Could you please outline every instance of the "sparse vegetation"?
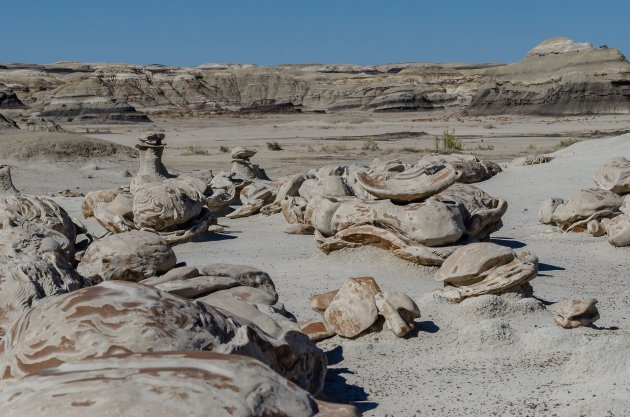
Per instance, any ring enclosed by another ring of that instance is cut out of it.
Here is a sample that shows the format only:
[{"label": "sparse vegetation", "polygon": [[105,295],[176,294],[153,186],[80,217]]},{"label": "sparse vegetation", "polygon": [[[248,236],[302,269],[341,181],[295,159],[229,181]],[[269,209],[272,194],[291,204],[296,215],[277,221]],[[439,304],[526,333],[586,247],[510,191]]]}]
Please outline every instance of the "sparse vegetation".
[{"label": "sparse vegetation", "polygon": [[222,145],[219,147],[219,151],[222,153],[228,153],[230,151],[229,147]]},{"label": "sparse vegetation", "polygon": [[423,152],[423,150],[419,148],[409,147],[404,147],[400,149],[400,152],[407,153],[419,153]]},{"label": "sparse vegetation", "polygon": [[284,149],[277,143],[279,142],[267,142],[266,145],[267,145],[267,149],[271,151],[280,151]]},{"label": "sparse vegetation", "polygon": [[380,149],[377,143],[377,142],[372,139],[367,139],[363,144],[361,149],[364,151],[379,151]]},{"label": "sparse vegetation", "polygon": [[532,150],[532,151],[537,149],[535,145],[530,143],[527,148],[527,150]]},{"label": "sparse vegetation", "polygon": [[494,150],[494,146],[492,145],[478,145],[475,149],[475,150],[480,151],[489,151]]},{"label": "sparse vegetation", "polygon": [[435,152],[440,153],[450,153],[463,150],[463,145],[460,139],[455,135],[455,131],[449,132],[447,128],[443,133],[442,137],[435,136]]},{"label": "sparse vegetation", "polygon": [[182,154],[183,156],[200,155],[209,155],[209,151],[199,146],[193,145],[189,145],[191,146],[186,147],[183,153]]},{"label": "sparse vegetation", "polygon": [[580,140],[575,138],[568,138],[570,139],[565,139],[560,142],[557,146],[559,148],[565,148],[572,145],[577,143],[581,141]]}]

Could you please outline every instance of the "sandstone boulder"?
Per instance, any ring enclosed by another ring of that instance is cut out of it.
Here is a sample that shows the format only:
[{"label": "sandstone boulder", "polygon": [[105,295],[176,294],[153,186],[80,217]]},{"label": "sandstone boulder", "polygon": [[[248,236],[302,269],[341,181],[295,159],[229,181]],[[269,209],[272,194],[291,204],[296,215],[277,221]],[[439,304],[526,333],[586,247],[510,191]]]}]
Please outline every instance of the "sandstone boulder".
[{"label": "sandstone boulder", "polygon": [[459,205],[452,202],[428,201],[421,203],[414,203],[404,206],[394,204],[388,200],[366,201],[355,198],[341,199],[337,198],[317,197],[309,203],[305,215],[305,222],[311,224],[316,232],[316,243],[323,252],[327,253],[344,248],[371,245],[390,250],[397,256],[425,265],[439,265],[454,250],[453,245],[467,234]]},{"label": "sandstone boulder", "polygon": [[479,240],[485,240],[489,238],[491,234],[501,229],[503,224],[501,219],[506,212],[508,207],[507,201],[503,199],[493,197],[476,187],[468,184],[464,184],[456,183],[440,193],[433,196],[429,199],[443,202],[447,204],[457,202],[468,234]]},{"label": "sandstone boulder", "polygon": [[503,249],[498,245],[490,243],[474,243],[455,250],[451,256],[446,260],[435,278],[445,283],[445,287],[435,291],[438,295],[453,303],[459,303],[465,298],[488,294],[501,294],[507,292],[513,292],[525,296],[530,296],[532,291],[529,282],[537,276],[538,268],[538,259],[526,251],[517,254],[510,250]]},{"label": "sandstone boulder", "polygon": [[468,184],[484,181],[503,171],[497,163],[490,161],[481,160],[472,155],[457,154],[443,155],[425,155],[416,165],[420,167],[429,166],[438,163],[448,164],[454,167],[460,174],[457,182]]},{"label": "sandstone boulder", "polygon": [[67,363],[32,374],[7,386],[0,395],[6,417],[51,415],[70,417],[88,416],[95,417],[123,416],[132,417],[162,417],[181,416],[200,417],[210,415],[220,417],[260,417],[274,415],[305,417],[359,416],[354,407],[315,401],[309,393],[289,382],[263,364],[248,357],[208,352],[163,352],[151,353],[125,354],[98,359],[89,359],[74,363]]},{"label": "sandstone boulder", "polygon": [[360,172],[356,174],[357,181],[362,188],[374,196],[380,199],[388,199],[394,202],[405,203],[421,201],[445,189],[454,183],[460,177],[461,173],[449,164],[439,163],[433,163],[422,166],[415,167],[391,176],[387,173],[372,175],[366,172]]},{"label": "sandstone boulder", "polygon": [[176,256],[166,241],[156,234],[144,231],[132,231],[108,236],[93,243],[89,246],[77,268],[79,273],[95,283],[114,280],[133,281],[139,281],[157,275],[164,274],[174,267],[176,263]]},{"label": "sandstone boulder", "polygon": [[438,271],[436,276],[437,280],[453,286],[462,286],[479,281],[479,277],[488,270],[507,264],[514,260],[515,254],[512,249],[492,243],[483,242],[467,245],[458,249],[450,256],[446,259]]},{"label": "sandstone boulder", "polygon": [[596,305],[598,301],[592,298],[590,299],[576,299],[568,300],[553,304],[549,308],[555,315],[554,321],[560,326],[564,328],[574,328],[582,326],[590,326],[600,318]]},{"label": "sandstone boulder", "polygon": [[338,334],[345,337],[352,338],[357,336],[374,324],[378,316],[378,311],[374,297],[380,290],[374,279],[370,277],[364,278],[353,278],[348,280],[335,295],[326,309],[324,313],[324,318],[331,328]]},{"label": "sandstone boulder", "polygon": [[414,321],[421,316],[419,308],[416,304],[410,297],[403,293],[395,291],[379,293],[375,294],[375,302],[380,315],[384,317],[386,322],[386,328],[390,329],[397,337],[402,337],[408,334],[413,328]]},{"label": "sandstone boulder", "polygon": [[630,193],[630,161],[623,157],[617,157],[608,161],[599,169],[595,175],[594,180],[598,187],[611,191],[617,194],[623,194]]},{"label": "sandstone boulder", "polygon": [[300,331],[286,332],[281,339],[273,338],[254,325],[242,324],[240,317],[233,317],[206,304],[193,302],[158,290],[149,286],[119,281],[106,281],[99,285],[45,300],[18,318],[0,345],[0,376],[4,379],[21,377],[39,370],[68,362],[76,362],[89,358],[98,358],[116,354],[135,352],[197,351],[201,350],[242,354],[256,358],[287,378],[315,394],[322,390],[326,366],[325,355]]},{"label": "sandstone boulder", "polygon": [[592,188],[582,190],[570,197],[568,201],[557,205],[551,216],[551,221],[557,225],[564,231],[576,231],[585,230],[588,222],[592,220],[613,217],[619,213],[619,209],[623,200],[616,194],[610,191]]}]

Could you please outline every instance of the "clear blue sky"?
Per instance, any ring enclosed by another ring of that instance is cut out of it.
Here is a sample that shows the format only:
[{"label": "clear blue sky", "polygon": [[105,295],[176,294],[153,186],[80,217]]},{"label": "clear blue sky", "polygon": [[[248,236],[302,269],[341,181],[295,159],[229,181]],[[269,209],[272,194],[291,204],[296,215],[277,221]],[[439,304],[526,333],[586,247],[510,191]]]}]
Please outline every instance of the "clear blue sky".
[{"label": "clear blue sky", "polygon": [[252,63],[266,65],[285,63],[343,63],[374,64],[411,61],[515,62],[531,48],[546,38],[562,35],[597,45],[605,44],[630,54],[630,0],[435,0],[401,1],[253,0],[212,1],[192,0],[1,0],[0,4],[2,33],[0,44],[0,62],[46,63],[64,60],[136,63],[140,64],[195,65],[209,62]]}]

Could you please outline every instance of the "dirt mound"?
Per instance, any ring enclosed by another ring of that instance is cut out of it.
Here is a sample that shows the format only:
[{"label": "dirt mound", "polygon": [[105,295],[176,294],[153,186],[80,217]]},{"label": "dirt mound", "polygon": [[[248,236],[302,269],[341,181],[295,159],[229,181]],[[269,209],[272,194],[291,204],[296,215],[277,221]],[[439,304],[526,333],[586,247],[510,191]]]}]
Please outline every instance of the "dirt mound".
[{"label": "dirt mound", "polygon": [[22,131],[3,135],[0,139],[0,158],[20,160],[29,159],[43,159],[55,161],[62,161],[102,157],[131,158],[137,156],[137,151],[129,147],[98,139],[92,138],[77,134],[54,132],[26,132]]}]

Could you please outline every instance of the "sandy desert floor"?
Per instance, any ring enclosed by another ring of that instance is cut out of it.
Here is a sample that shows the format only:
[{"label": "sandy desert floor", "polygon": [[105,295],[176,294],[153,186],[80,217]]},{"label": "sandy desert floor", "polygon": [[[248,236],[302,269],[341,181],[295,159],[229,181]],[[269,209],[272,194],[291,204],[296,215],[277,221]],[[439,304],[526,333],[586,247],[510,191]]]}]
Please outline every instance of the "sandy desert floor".
[{"label": "sandy desert floor", "polygon": [[[608,158],[619,155],[630,157],[630,135],[618,135],[630,129],[630,116],[546,118],[506,117],[460,119],[432,114],[431,118],[410,114],[373,114],[325,115],[307,114],[197,120],[157,120],[151,125],[89,127],[91,136],[132,146],[141,132],[154,128],[164,130],[167,136],[166,165],[177,173],[192,173],[198,170],[229,170],[230,156],[218,148],[245,145],[261,149],[252,160],[265,168],[272,178],[332,163],[378,158],[418,161],[422,151],[433,148],[434,135],[453,128],[462,139],[466,149],[484,158],[504,162],[518,155],[552,152],[562,139],[581,137],[584,141],[558,151],[552,163],[525,167],[509,167],[490,180],[475,185],[510,204],[501,230],[493,235],[493,242],[534,253],[540,258],[540,274],[532,283],[536,298],[513,301],[493,296],[476,297],[457,305],[445,304],[430,293],[440,285],[433,279],[435,269],[415,266],[376,248],[345,250],[327,256],[318,251],[311,236],[284,235],[282,214],[218,221],[227,231],[174,247],[178,260],[193,265],[215,262],[250,264],[268,272],[274,280],[281,300],[300,320],[316,316],[309,304],[309,296],[336,288],[350,276],[374,276],[383,290],[404,291],[417,301],[423,314],[412,334],[402,340],[385,331],[351,340],[335,337],[318,344],[327,352],[330,365],[325,395],[328,400],[354,403],[368,416],[630,416],[630,295],[628,271],[630,248],[614,248],[603,239],[576,233],[563,234],[537,222],[537,211],[543,200],[553,196],[569,197],[574,191],[593,186],[592,175]],[[135,159],[86,161],[78,158],[55,163],[43,160],[11,161],[15,185],[26,193],[40,194],[67,189],[85,191],[129,184],[122,171],[135,172]],[[596,297],[601,317],[595,328],[562,329],[554,324],[552,314],[544,308],[551,303],[571,297]],[[55,197],[74,217],[81,218],[81,198]],[[370,136],[378,143],[379,151],[363,151],[361,146]],[[269,141],[277,141],[285,150],[276,152],[265,149]],[[94,234],[102,234],[100,226],[89,220],[88,226]],[[70,126],[83,133],[87,127]]]}]

